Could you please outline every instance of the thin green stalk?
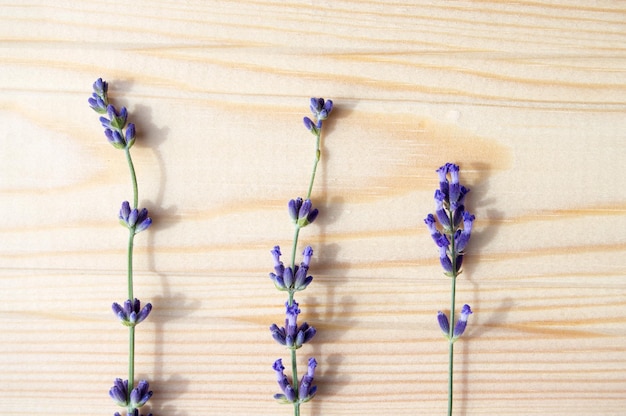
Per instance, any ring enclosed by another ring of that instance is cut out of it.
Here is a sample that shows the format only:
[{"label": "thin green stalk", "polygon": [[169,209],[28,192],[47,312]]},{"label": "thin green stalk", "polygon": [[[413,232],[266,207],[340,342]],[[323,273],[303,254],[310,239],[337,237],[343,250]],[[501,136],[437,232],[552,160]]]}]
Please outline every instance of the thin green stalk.
[{"label": "thin green stalk", "polygon": [[131,180],[133,188],[133,208],[136,209],[138,208],[138,187],[137,182],[136,175],[133,162],[130,154],[130,150],[127,146],[125,149],[125,153],[130,172]]},{"label": "thin green stalk", "polygon": [[451,298],[450,321],[449,332],[448,336],[449,340],[449,355],[448,378],[448,416],[452,416],[453,396],[453,380],[454,346],[455,341],[453,337],[454,333],[455,319],[455,304],[456,282],[457,275],[456,267],[457,269],[456,260],[456,250],[454,237],[455,233],[454,220],[454,215],[452,211],[450,211],[449,216],[451,226],[450,239],[450,253],[452,265],[451,288]]},{"label": "thin green stalk", "polygon": [[[128,392],[129,398],[134,386],[134,361],[135,339],[135,329],[132,325],[129,328],[129,352],[128,375]],[[133,410],[129,408],[129,412]]]},{"label": "thin green stalk", "polygon": [[455,298],[456,276],[451,277],[451,304],[450,321],[451,323],[449,331],[449,357],[448,380],[448,416],[452,416],[453,392],[453,369],[454,343],[453,336],[455,313]]},{"label": "thin green stalk", "polygon": [[306,199],[310,199],[311,194],[313,185],[315,178],[317,167],[321,157],[321,129],[318,129],[316,137],[316,149],[314,162],[309,186]]},{"label": "thin green stalk", "polygon": [[[296,354],[296,350],[292,348],[291,352],[292,372],[293,386],[295,394],[297,398],[299,393],[298,391],[299,387],[298,382],[297,365]],[[294,416],[299,416],[300,412],[300,403],[297,399],[294,403]]]},{"label": "thin green stalk", "polygon": [[[133,278],[133,255],[135,230],[133,226],[129,231],[129,235],[127,253],[127,276],[128,298],[131,303],[134,301]],[[134,371],[135,329],[132,325],[129,329],[129,350],[128,373],[128,392],[129,398],[134,385]],[[125,151],[126,158],[129,168],[133,190],[133,209],[137,209],[138,205],[138,188],[136,175],[133,162],[130,153],[130,149],[126,146]]]}]

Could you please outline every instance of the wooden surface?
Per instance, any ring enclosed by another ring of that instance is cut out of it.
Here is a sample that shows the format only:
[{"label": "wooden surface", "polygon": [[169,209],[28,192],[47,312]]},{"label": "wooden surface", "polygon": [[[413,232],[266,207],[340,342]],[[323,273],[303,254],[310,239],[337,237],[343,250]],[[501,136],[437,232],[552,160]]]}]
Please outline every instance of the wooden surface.
[{"label": "wooden surface", "polygon": [[278,390],[271,364],[288,353],[271,339],[267,326],[284,320],[283,299],[266,275],[273,269],[269,250],[277,243],[288,253],[293,232],[285,209],[287,200],[305,194],[313,156],[313,138],[302,126],[310,95],[334,99],[336,106],[327,127],[313,201],[322,211],[316,223],[301,232],[301,243],[314,246],[313,284],[299,296],[304,319],[319,329],[315,339],[299,351],[301,372],[308,356],[318,358],[318,397],[302,407],[302,415],[443,415],[446,407],[447,347],[435,322],[436,311],[449,309],[449,286],[438,265],[437,251],[421,220],[432,210],[437,167],[450,160],[461,165],[461,178],[471,189],[467,205],[477,218],[456,297],[475,308],[467,334],[456,346],[456,415],[626,415],[626,208],[626,5],[618,1],[425,1],[407,2],[341,1],[107,1],[2,1],[0,8],[0,341],[0,415],[110,415],[117,410],[107,393],[115,377],[125,377],[127,333],[110,311],[110,303],[125,300],[125,231],[116,223],[119,204],[132,196],[123,154],[107,144],[97,118],[86,104],[96,77],[108,79],[113,102],[127,106],[140,134],[132,151],[139,180],[141,205],[149,208],[155,225],[136,240],[136,296],[155,305],[152,315],[137,331],[137,377],[148,378],[154,391],[151,410],[155,416],[230,415],[289,415],[291,411],[271,399]]}]

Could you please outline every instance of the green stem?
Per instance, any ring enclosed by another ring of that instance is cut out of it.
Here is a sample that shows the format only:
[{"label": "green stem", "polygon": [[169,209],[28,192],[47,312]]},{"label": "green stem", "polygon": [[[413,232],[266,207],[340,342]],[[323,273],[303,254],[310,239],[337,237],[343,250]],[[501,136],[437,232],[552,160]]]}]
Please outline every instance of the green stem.
[{"label": "green stem", "polygon": [[455,306],[456,284],[456,279],[458,275],[456,262],[456,250],[454,238],[455,233],[454,218],[454,214],[451,210],[449,213],[449,218],[451,226],[451,231],[449,236],[450,240],[450,253],[452,265],[451,288],[451,299],[449,332],[448,336],[449,340],[449,355],[448,378],[448,416],[452,416],[453,396],[453,376],[454,338],[453,338],[455,322]]},{"label": "green stem", "polygon": [[130,397],[131,392],[134,387],[134,361],[135,339],[135,329],[132,325],[129,328],[129,352],[128,375],[128,397]]},{"label": "green stem", "polygon": [[127,146],[125,149],[125,153],[130,172],[133,189],[133,204],[132,208],[137,209],[138,207],[138,188],[136,175],[133,162],[130,154],[130,150]]},{"label": "green stem", "polygon": [[[294,349],[291,350],[292,373],[293,387],[295,392],[296,398],[299,398],[299,395],[298,388],[299,390],[297,369],[296,350]],[[300,412],[300,404],[299,400],[294,401],[294,416],[299,416]]]},{"label": "green stem", "polygon": [[[451,308],[450,317],[449,340],[449,356],[448,379],[448,416],[452,416],[453,392],[453,366],[454,346],[453,333],[454,329],[455,309],[455,298],[456,276],[451,277]],[[454,268],[454,261],[453,266]]]},{"label": "green stem", "polygon": [[[127,276],[128,298],[131,303],[134,302],[133,285],[133,255],[135,231],[133,226],[129,231],[129,235],[127,253]],[[135,328],[131,326],[129,329],[129,350],[128,373],[128,392],[129,398],[134,385],[134,361],[135,339]],[[138,209],[138,188],[136,174],[129,147],[126,147],[124,150],[130,173],[133,190],[133,209]]]},{"label": "green stem", "polygon": [[311,194],[313,185],[315,178],[317,167],[321,157],[321,129],[318,130],[316,137],[316,146],[315,157],[309,186],[306,199],[310,199]]}]

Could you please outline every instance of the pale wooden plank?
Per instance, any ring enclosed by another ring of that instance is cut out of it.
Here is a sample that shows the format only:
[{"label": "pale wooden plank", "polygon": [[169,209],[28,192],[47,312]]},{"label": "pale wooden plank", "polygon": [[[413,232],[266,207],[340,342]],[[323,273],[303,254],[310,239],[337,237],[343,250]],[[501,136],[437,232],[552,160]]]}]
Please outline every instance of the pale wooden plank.
[{"label": "pale wooden plank", "polygon": [[1,414],[84,414],[116,411],[106,394],[112,380],[125,372],[125,332],[109,313],[110,302],[124,299],[124,231],[115,223],[120,201],[131,196],[122,155],[106,144],[96,118],[86,106],[90,85],[98,75],[110,80],[113,100],[128,106],[141,134],[133,151],[140,182],[140,200],[153,212],[155,227],[137,238],[137,295],[155,304],[153,315],[138,331],[137,375],[150,378],[155,392],[152,402],[154,414],[289,414],[270,399],[276,388],[270,365],[283,352],[271,339],[266,327],[281,320],[283,297],[271,286],[269,249],[276,244],[289,247],[291,234],[284,203],[305,191],[312,157],[312,142],[300,123],[312,94],[334,99],[337,106],[329,124],[314,199],[323,212],[316,223],[302,232],[302,242],[314,245],[313,284],[301,297],[303,316],[320,330],[317,338],[301,350],[301,360],[313,354],[319,359],[319,397],[302,408],[305,415],[443,414],[445,410],[446,347],[433,318],[438,309],[447,309],[448,285],[437,264],[436,252],[421,220],[431,209],[436,167],[449,160],[461,163],[463,180],[472,188],[468,205],[478,218],[458,296],[475,309],[467,339],[457,344],[457,413],[468,415],[617,415],[625,405],[626,371],[624,324],[626,285],[621,259],[626,247],[624,207],[625,120],[625,11],[620,2],[268,2],[59,2],[4,3],[0,31],[0,117],[3,147],[0,165],[0,294],[0,366]]}]

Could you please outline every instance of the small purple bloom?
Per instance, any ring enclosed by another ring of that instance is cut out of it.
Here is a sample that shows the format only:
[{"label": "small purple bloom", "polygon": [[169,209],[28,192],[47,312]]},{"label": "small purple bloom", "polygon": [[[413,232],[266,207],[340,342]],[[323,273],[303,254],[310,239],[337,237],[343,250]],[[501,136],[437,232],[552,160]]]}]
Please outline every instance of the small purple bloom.
[{"label": "small purple bloom", "polygon": [[152,219],[148,215],[148,211],[145,207],[140,211],[135,208],[131,209],[128,201],[124,201],[121,206],[119,217],[120,223],[129,229],[134,231],[135,235],[136,234],[148,228],[152,224]]},{"label": "small purple bloom", "polygon": [[311,340],[316,335],[316,329],[305,322],[299,327],[297,323],[297,317],[301,311],[297,302],[293,301],[291,305],[286,301],[286,312],[285,327],[279,327],[275,324],[270,325],[270,331],[274,340],[290,349],[298,349],[305,343]]},{"label": "small purple bloom", "polygon": [[271,252],[274,262],[274,269],[278,275],[282,276],[282,275],[284,271],[284,266],[282,261],[280,261],[281,252],[280,250],[280,246],[276,245]]},{"label": "small purple bloom", "polygon": [[457,322],[454,328],[453,335],[454,340],[459,337],[464,333],[469,315],[473,313],[469,305],[465,304],[462,308],[461,312],[461,316]]},{"label": "small purple bloom", "polygon": [[280,260],[280,255],[281,255],[279,246],[275,246],[271,252],[273,257],[275,274],[274,272],[269,273],[269,277],[274,282],[276,289],[283,291],[300,291],[305,289],[313,281],[313,276],[307,275],[310,261],[313,251],[310,246],[306,247],[303,253],[303,261],[299,266],[295,266],[295,271],[290,267],[284,267],[282,262]]},{"label": "small purple bloom", "polygon": [[298,198],[290,200],[288,204],[288,208],[289,214],[295,224],[296,224],[300,227],[304,227],[309,224],[313,222],[316,218],[318,214],[318,209],[312,209],[312,202],[308,199],[304,200],[299,197]]},{"label": "small purple bloom", "polygon": [[439,325],[442,331],[445,335],[447,337],[449,336],[450,330],[449,325],[449,321],[447,316],[444,312],[440,311],[437,313],[437,317]]},{"label": "small purple bloom", "polygon": [[102,80],[102,78],[98,78],[92,85],[93,91],[92,95],[88,100],[90,107],[99,114],[103,114],[107,112],[108,102],[107,94],[108,88],[108,83]]},{"label": "small purple bloom", "polygon": [[440,254],[440,262],[447,276],[456,276],[460,273],[463,260],[463,254],[471,235],[472,227],[475,217],[465,210],[464,199],[469,189],[459,183],[459,165],[447,163],[436,170],[439,177],[439,188],[434,193],[435,207],[435,214],[429,214],[424,221],[432,238],[438,246]]},{"label": "small purple bloom", "polygon": [[127,407],[129,402],[128,399],[128,380],[123,380],[120,378],[116,378],[113,385],[109,391],[110,396],[116,404],[122,407]]},{"label": "small purple bloom", "polygon": [[112,303],[112,310],[125,326],[134,326],[145,320],[151,311],[152,306],[149,302],[142,308],[140,308],[140,301],[135,298],[133,302],[126,300],[123,307],[116,303]]},{"label": "small purple bloom", "polygon": [[276,373],[277,381],[279,386],[283,393],[281,394],[275,394],[274,397],[277,400],[284,403],[292,403],[296,400],[296,396],[295,391],[291,385],[287,377],[284,373],[284,367],[282,363],[282,359],[278,359],[273,363],[273,368]]},{"label": "small purple bloom", "polygon": [[152,391],[149,391],[149,383],[145,380],[140,380],[137,386],[131,391],[130,398],[130,405],[135,408],[142,407],[151,397],[153,393]]},{"label": "small purple bloom", "polygon": [[455,248],[460,254],[464,250],[471,236],[472,227],[475,216],[464,210],[463,215],[463,229],[456,232],[455,237]]},{"label": "small purple bloom", "polygon": [[444,229],[449,230],[451,227],[449,215],[446,209],[445,202],[445,194],[439,189],[435,191],[434,199],[436,204],[436,208],[435,213],[440,223]]},{"label": "small purple bloom", "polygon": [[306,129],[314,133],[315,134],[317,134],[317,129],[314,122],[308,117],[305,116],[303,119],[303,122]]},{"label": "small purple bloom", "polygon": [[308,117],[304,117],[303,121],[306,129],[310,131],[315,135],[319,135],[322,127],[322,121],[327,119],[333,108],[333,104],[332,100],[325,100],[322,98],[314,98],[316,97],[310,99],[310,109],[316,121],[314,121]]},{"label": "small purple bloom", "polygon": [[442,234],[436,242],[439,248],[440,252],[440,262],[446,274],[452,274],[453,270],[452,262],[448,254],[448,250],[450,242],[446,236]]},{"label": "small purple bloom", "polygon": [[130,147],[134,144],[136,132],[135,131],[135,125],[132,123],[128,123],[125,134],[125,141],[128,147]]},{"label": "small purple bloom", "polygon": [[424,221],[431,235],[431,236],[435,242],[436,243],[442,236],[441,232],[437,229],[436,225],[436,221],[434,215],[432,214],[428,214]]},{"label": "small purple bloom", "polygon": [[317,362],[314,358],[310,358],[308,362],[308,368],[307,373],[303,376],[300,384],[298,393],[301,404],[312,399],[316,393],[317,387],[312,385],[314,378],[315,370],[317,366]]},{"label": "small purple bloom", "polygon": [[119,131],[117,130],[113,130],[109,128],[106,128],[104,132],[106,137],[110,144],[114,146],[115,148],[122,149],[126,147],[126,142]]}]

